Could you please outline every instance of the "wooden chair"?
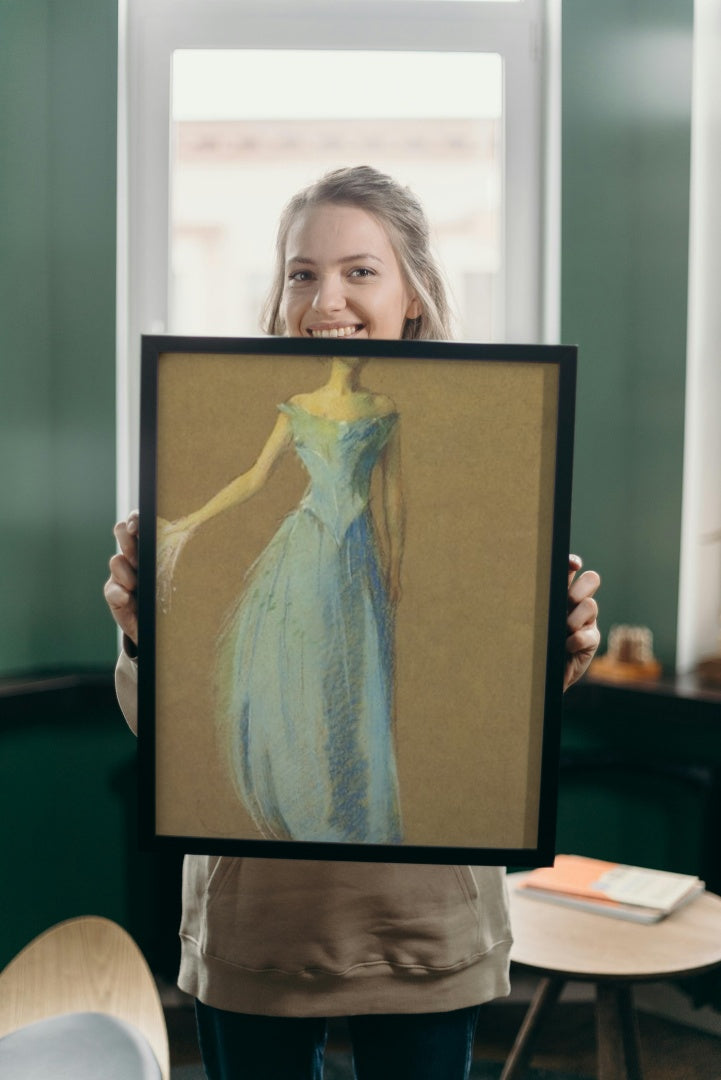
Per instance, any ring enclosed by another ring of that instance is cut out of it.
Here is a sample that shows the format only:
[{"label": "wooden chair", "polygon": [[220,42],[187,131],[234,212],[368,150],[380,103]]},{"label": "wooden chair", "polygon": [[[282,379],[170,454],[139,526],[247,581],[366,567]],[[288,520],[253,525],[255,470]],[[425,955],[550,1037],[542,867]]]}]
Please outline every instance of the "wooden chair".
[{"label": "wooden chair", "polygon": [[[84,1033],[94,1026],[94,1038],[101,1038],[105,1029],[121,1042],[126,1038],[132,1052],[127,1059],[156,1061],[155,1076],[170,1080],[168,1037],[163,1010],[152,974],[134,940],[116,923],[101,917],[87,916],[69,920],[50,928],[25,947],[0,974],[0,1074],[4,1054],[12,1054],[13,1070],[18,1070],[17,1047],[26,1032],[21,1051],[26,1055],[41,1045],[48,1031],[57,1032],[65,1023],[64,1042],[56,1042],[66,1057],[68,1046],[89,1052],[93,1039],[84,1039]],[[136,1065],[128,1068],[128,1078],[152,1076],[152,1067],[144,1071]],[[61,1074],[84,1077],[82,1061],[76,1069]],[[103,1066],[102,1075],[110,1075]]]}]

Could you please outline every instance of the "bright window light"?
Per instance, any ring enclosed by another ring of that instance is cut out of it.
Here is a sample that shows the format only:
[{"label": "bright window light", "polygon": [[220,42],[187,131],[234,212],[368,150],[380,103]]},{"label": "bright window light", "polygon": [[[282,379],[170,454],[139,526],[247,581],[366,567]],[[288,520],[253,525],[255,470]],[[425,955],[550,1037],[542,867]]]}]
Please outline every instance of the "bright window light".
[{"label": "bright window light", "polygon": [[283,206],[294,192],[335,167],[370,163],[411,187],[423,201],[431,221],[437,254],[446,271],[457,314],[458,336],[478,340],[497,340],[502,322],[503,62],[497,54],[364,51],[177,50],[172,67],[172,119],[170,330],[179,333],[258,334],[259,314],[270,281],[275,228]]},{"label": "bright window light", "polygon": [[425,53],[362,51],[177,50],[173,55],[173,120],[201,120],[295,118],[393,118],[500,117],[502,113],[501,57],[491,53]]}]

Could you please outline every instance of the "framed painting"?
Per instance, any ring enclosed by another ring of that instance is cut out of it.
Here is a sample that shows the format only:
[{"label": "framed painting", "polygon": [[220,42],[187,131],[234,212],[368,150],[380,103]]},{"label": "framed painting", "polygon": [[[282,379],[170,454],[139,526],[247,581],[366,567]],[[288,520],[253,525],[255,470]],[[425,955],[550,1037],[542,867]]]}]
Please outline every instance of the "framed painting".
[{"label": "framed painting", "polygon": [[542,865],[553,859],[565,632],[576,355],[573,347],[293,338],[229,339],[153,336],[142,339],[139,612],[139,749],[141,773],[141,839],[144,846],[213,854],[404,862]]}]

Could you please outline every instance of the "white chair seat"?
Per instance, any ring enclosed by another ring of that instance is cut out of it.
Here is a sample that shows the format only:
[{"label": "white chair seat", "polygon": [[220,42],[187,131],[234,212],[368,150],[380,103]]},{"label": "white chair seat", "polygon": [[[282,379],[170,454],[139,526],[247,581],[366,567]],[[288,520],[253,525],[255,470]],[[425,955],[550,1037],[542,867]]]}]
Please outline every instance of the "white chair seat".
[{"label": "white chair seat", "polygon": [[20,1080],[161,1080],[161,1070],[148,1042],[136,1028],[118,1018],[98,1013],[84,1012],[63,1015],[37,1021],[0,1038],[0,1076]]}]

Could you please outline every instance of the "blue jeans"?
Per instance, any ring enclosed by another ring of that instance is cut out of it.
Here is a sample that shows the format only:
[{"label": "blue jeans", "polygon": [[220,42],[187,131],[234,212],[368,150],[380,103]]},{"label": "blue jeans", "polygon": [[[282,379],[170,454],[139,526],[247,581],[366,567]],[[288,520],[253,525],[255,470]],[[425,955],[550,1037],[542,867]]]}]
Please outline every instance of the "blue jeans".
[{"label": "blue jeans", "polygon": [[[327,1032],[326,1018],[295,1018],[258,1016],[224,1011],[195,1002],[201,1053],[208,1080],[321,1080]],[[348,1018],[356,1080],[467,1080],[471,1066],[473,1042],[479,1006],[449,1012],[435,1013],[354,1016]]]}]

